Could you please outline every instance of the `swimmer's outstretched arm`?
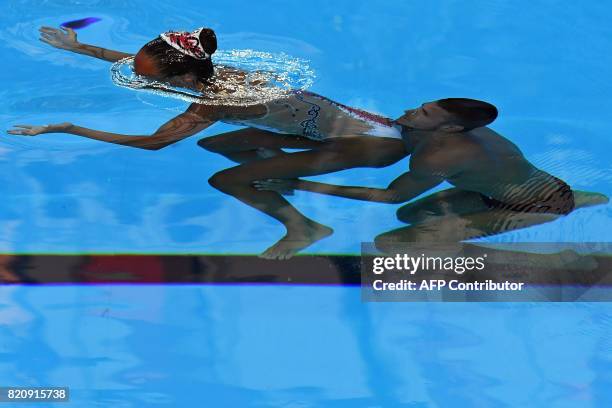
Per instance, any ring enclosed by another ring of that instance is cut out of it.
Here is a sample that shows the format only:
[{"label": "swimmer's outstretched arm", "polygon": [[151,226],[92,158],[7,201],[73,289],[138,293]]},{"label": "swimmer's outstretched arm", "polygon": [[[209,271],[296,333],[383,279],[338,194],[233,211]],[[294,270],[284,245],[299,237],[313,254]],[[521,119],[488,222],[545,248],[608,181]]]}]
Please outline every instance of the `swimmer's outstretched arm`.
[{"label": "swimmer's outstretched arm", "polygon": [[39,30],[41,36],[39,40],[56,48],[62,49],[89,56],[111,62],[115,62],[127,57],[134,56],[131,54],[107,49],[78,42],[76,32],[70,28],[64,27],[60,29],[42,26]]},{"label": "swimmer's outstretched arm", "polygon": [[277,179],[271,180],[261,180],[253,183],[254,187],[261,190],[275,191],[281,193],[292,190],[300,190],[364,201],[394,204],[406,202],[416,197],[441,183],[444,179],[444,177],[431,174],[425,174],[410,171],[403,174],[390,183],[387,188],[373,188],[353,186],[343,186],[297,179],[298,180],[281,180]]},{"label": "swimmer's outstretched arm", "polygon": [[42,126],[22,125],[14,125],[14,129],[8,130],[8,134],[27,136],[35,136],[46,133],[66,133],[80,136],[99,141],[150,150],[158,150],[191,136],[207,128],[217,121],[214,110],[204,114],[202,105],[192,104],[186,112],[167,122],[151,135],[125,135],[89,129],[68,123]]}]

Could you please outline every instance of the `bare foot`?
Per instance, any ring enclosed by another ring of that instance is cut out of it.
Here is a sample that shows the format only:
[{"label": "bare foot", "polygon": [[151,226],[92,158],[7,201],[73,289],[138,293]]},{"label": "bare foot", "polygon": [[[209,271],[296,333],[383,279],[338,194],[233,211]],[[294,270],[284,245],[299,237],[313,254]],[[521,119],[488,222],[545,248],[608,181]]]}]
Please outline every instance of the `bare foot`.
[{"label": "bare foot", "polygon": [[334,230],[324,225],[314,222],[310,222],[298,228],[291,229],[282,239],[258,256],[265,259],[277,259],[282,260],[290,258],[301,250],[309,246],[315,242],[324,238],[332,234]]},{"label": "bare foot", "polygon": [[609,202],[609,198],[603,194],[599,193],[592,192],[578,191],[574,191],[575,208],[587,207],[592,206],[603,204],[607,204]]}]

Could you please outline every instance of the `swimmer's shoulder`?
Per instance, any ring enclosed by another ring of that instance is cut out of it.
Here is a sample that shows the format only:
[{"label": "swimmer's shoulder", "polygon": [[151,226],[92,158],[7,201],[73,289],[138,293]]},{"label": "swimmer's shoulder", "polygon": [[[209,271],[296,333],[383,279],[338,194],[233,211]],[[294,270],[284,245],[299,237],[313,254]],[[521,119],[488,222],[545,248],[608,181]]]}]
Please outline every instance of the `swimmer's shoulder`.
[{"label": "swimmer's shoulder", "polygon": [[467,137],[486,147],[487,151],[492,153],[501,154],[505,156],[513,155],[522,157],[523,153],[517,145],[505,137],[488,127],[480,127],[467,132]]},{"label": "swimmer's shoulder", "polygon": [[419,170],[441,175],[450,176],[470,165],[482,155],[482,147],[467,135],[461,132],[457,133],[435,132],[423,142],[419,144],[413,153],[410,163],[411,170]]},{"label": "swimmer's shoulder", "polygon": [[243,120],[257,118],[263,116],[267,113],[267,109],[265,105],[261,104],[244,106],[224,105],[212,105],[192,103],[187,110],[188,113],[194,114],[203,119],[228,120]]},{"label": "swimmer's shoulder", "polygon": [[422,154],[429,155],[433,155],[437,153],[448,151],[453,151],[469,153],[475,153],[479,151],[482,146],[481,141],[474,138],[467,132],[459,132],[453,133],[438,131],[439,132],[434,132],[421,143],[418,149]]}]

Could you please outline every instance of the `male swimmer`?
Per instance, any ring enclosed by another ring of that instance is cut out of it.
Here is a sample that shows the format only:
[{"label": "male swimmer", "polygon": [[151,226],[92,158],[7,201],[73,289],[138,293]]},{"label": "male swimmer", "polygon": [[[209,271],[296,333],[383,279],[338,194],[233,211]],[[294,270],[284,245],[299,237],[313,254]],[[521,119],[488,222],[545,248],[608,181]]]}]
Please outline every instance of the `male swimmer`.
[{"label": "male swimmer", "polygon": [[[398,219],[412,225],[381,234],[374,239],[377,248],[386,252],[401,251],[403,244],[411,242],[455,242],[502,233],[552,221],[578,208],[607,203],[608,199],[604,194],[574,191],[563,181],[537,168],[527,160],[517,146],[492,130],[483,126],[493,121],[498,113],[492,105],[465,99],[447,99],[424,104],[419,108],[407,112],[395,122],[402,127],[407,150],[411,155],[409,171],[401,175],[386,188],[374,188],[334,185],[297,179],[264,179],[253,183],[259,190],[281,192],[295,189],[360,200],[396,204],[411,200],[446,181],[455,187],[437,192],[401,207],[397,212]],[[281,168],[277,168],[277,174],[284,174]]]}]

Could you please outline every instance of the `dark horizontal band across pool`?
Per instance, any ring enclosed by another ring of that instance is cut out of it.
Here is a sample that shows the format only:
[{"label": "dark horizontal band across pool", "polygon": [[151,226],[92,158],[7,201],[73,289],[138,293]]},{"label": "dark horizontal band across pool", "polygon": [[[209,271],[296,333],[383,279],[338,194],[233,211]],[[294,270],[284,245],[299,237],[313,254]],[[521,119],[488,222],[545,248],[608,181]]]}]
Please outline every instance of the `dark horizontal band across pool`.
[{"label": "dark horizontal band across pool", "polygon": [[6,255],[0,255],[0,284],[67,284],[71,283],[88,284],[152,284],[159,283],[196,284],[200,283],[219,284],[264,283],[273,284],[360,285],[360,257],[347,255],[315,256],[304,255],[281,261],[263,259],[249,255],[59,255]]},{"label": "dark horizontal band across pool", "polygon": [[[160,283],[175,284],[255,284],[357,286],[361,284],[362,265],[369,265],[372,255],[367,254],[363,257],[354,255],[301,255],[288,260],[266,260],[253,255],[170,255],[139,254],[71,255],[1,254],[0,259],[0,284],[156,284]],[[561,266],[557,274],[552,263],[530,267],[522,265],[519,270],[526,273],[531,278],[524,278],[525,274],[504,273],[504,281],[515,274],[520,281],[532,285],[563,286],[570,285],[606,287],[612,285],[608,277],[612,272],[612,257],[595,255],[590,257],[592,264],[586,271],[566,273]],[[463,282],[481,278],[494,279],[497,273],[478,276],[467,273],[453,276]]]}]

